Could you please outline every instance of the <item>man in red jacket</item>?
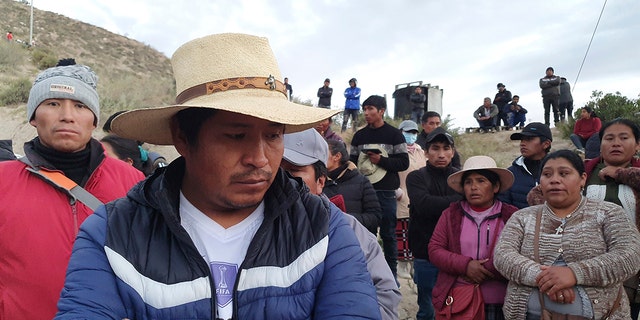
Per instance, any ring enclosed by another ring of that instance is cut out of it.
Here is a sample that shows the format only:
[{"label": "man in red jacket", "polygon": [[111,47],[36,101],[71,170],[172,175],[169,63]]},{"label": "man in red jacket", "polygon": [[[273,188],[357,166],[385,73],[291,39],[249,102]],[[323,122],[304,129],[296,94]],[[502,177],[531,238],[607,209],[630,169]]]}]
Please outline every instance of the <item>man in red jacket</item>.
[{"label": "man in red jacket", "polygon": [[43,180],[33,170],[65,177],[66,183],[82,187],[102,203],[124,196],[133,185],[144,178],[141,172],[121,160],[105,157],[102,145],[90,135],[100,119],[99,99],[96,89],[97,77],[89,67],[75,64],[74,60],[69,60],[73,65],[57,66],[46,70],[38,75],[30,92],[27,107],[27,121],[36,128],[37,137],[24,144],[25,159],[0,162],[0,261],[0,319],[52,319],[57,311],[56,304],[59,299],[72,246],[80,225],[94,211],[78,198]]}]

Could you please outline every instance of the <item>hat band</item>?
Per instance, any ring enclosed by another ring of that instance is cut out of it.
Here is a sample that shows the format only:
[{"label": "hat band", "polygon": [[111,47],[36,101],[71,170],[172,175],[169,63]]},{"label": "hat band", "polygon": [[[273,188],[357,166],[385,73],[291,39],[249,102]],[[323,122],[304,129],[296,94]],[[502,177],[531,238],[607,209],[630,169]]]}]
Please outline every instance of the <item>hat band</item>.
[{"label": "hat band", "polygon": [[176,97],[175,104],[181,104],[192,99],[202,96],[225,91],[250,88],[255,89],[264,89],[281,92],[286,97],[286,92],[284,84],[270,75],[269,77],[243,77],[223,79],[197,85],[184,90]]}]

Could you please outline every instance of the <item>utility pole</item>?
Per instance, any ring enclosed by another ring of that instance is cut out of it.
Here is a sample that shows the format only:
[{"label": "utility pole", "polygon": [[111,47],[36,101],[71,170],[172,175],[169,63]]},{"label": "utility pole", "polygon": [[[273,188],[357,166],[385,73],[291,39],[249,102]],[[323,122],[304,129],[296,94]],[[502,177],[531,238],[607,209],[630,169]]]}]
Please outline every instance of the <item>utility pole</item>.
[{"label": "utility pole", "polygon": [[33,42],[33,1],[35,0],[31,0],[30,17],[30,28],[29,41],[28,46],[31,46]]}]

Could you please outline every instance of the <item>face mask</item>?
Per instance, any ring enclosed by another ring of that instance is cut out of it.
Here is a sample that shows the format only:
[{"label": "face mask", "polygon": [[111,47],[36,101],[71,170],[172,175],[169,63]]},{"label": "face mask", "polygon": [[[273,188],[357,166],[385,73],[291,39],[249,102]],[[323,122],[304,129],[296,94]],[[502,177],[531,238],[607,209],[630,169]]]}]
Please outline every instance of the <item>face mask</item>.
[{"label": "face mask", "polygon": [[407,144],[410,145],[411,145],[415,143],[417,139],[417,134],[413,133],[405,132],[403,132],[403,137],[404,135]]}]

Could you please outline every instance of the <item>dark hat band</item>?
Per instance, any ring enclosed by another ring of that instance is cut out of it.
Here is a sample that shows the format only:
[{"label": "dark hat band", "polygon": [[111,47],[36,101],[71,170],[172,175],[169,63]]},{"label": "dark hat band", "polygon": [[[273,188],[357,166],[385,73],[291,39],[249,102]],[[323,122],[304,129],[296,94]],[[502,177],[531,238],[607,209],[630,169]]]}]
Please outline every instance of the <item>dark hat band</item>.
[{"label": "dark hat band", "polygon": [[197,85],[186,89],[177,96],[175,102],[178,105],[198,97],[224,91],[244,89],[264,89],[272,91],[277,91],[287,96],[284,84],[272,76],[267,77],[245,77],[231,78],[213,81]]}]

